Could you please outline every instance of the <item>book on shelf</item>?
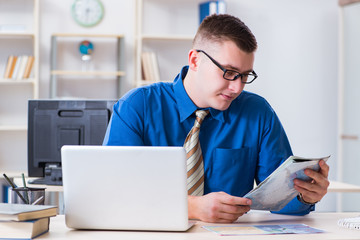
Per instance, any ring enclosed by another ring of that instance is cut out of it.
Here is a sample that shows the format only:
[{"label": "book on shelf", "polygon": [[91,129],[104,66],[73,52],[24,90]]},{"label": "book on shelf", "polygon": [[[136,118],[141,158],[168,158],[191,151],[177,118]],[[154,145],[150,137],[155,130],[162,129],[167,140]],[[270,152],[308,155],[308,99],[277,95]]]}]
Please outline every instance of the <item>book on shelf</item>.
[{"label": "book on shelf", "polygon": [[146,80],[151,80],[151,68],[150,63],[149,56],[148,52],[142,52],[141,57],[142,69],[143,75],[143,79]]},{"label": "book on shelf", "polygon": [[27,55],[23,55],[22,57],[21,55],[21,62],[20,60],[18,71],[16,73],[16,80],[22,80],[24,75],[25,69],[28,61],[28,57]]},{"label": "book on shelf", "polygon": [[4,78],[12,78],[12,77],[14,70],[17,60],[17,56],[10,55],[8,58],[8,59],[4,75]]},{"label": "book on shelf", "polygon": [[153,74],[153,80],[157,82],[160,81],[160,75],[158,62],[157,55],[156,56],[155,52],[150,52],[151,65],[153,70],[152,72]]},{"label": "book on shelf", "polygon": [[5,68],[4,77],[6,79],[21,80],[30,78],[33,69],[34,61],[34,56],[29,56],[25,55],[19,56],[9,55],[8,60]]},{"label": "book on shelf", "polygon": [[35,219],[49,217],[58,215],[57,214],[57,208],[56,206],[44,205],[36,205],[18,204],[4,203],[0,203],[0,221],[22,221]]},{"label": "book on shelf", "polygon": [[321,160],[327,161],[330,156],[319,158],[306,158],[294,156],[290,156],[287,160],[283,162],[280,166],[263,181],[259,185],[244,196],[244,198],[248,198],[252,200],[252,205],[249,207],[252,209],[261,210],[278,211],[280,210],[295,197],[299,194],[294,187],[293,180],[296,178],[305,181],[312,181],[306,174],[305,176],[304,170],[308,168],[317,171],[320,169],[318,162]]},{"label": "book on shelf", "polygon": [[0,239],[32,239],[37,237],[49,231],[49,226],[50,220],[49,216],[44,218],[24,221],[0,221]]},{"label": "book on shelf", "polygon": [[14,57],[16,56],[10,55],[8,58],[6,65],[4,74],[4,78],[9,78],[10,72],[13,66],[15,58]]},{"label": "book on shelf", "polygon": [[218,1],[211,1],[203,2],[199,4],[199,13],[200,21],[199,21],[201,25],[201,23],[205,17],[214,14],[225,14],[226,12],[226,5],[225,1],[221,0],[216,0]]},{"label": "book on shelf", "polygon": [[30,78],[33,67],[34,61],[34,56],[28,56],[28,58],[24,72],[23,77],[23,79],[27,79]]},{"label": "book on shelf", "polygon": [[14,67],[13,72],[9,78],[14,79],[12,80],[16,80],[17,78],[17,74],[19,70],[21,62],[22,62],[22,57],[24,56],[17,56],[17,59]]},{"label": "book on shelf", "polygon": [[142,65],[143,79],[156,82],[160,80],[160,76],[158,62],[156,54],[153,52],[143,52],[141,58]]}]

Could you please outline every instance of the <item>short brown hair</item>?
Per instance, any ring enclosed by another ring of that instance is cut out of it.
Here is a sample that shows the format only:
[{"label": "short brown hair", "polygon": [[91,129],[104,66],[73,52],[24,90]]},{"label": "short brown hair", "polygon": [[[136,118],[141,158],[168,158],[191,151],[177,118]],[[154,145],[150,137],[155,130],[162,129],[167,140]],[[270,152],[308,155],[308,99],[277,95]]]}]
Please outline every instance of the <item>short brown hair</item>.
[{"label": "short brown hair", "polygon": [[234,16],[227,14],[212,14],[204,19],[200,25],[193,41],[193,46],[198,47],[204,43],[208,41],[217,42],[221,42],[225,40],[229,40],[235,43],[239,49],[248,53],[254,52],[257,48],[257,42],[255,37],[247,26],[238,18]]}]

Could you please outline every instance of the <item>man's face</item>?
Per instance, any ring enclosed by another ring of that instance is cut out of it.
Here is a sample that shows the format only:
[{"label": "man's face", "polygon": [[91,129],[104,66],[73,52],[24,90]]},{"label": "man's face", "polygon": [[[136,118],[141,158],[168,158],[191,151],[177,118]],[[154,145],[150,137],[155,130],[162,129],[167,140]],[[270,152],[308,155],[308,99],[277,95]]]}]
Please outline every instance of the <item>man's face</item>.
[{"label": "man's face", "polygon": [[[233,100],[238,97],[244,88],[245,84],[241,82],[241,78],[231,81],[224,79],[223,76],[224,72],[210,60],[208,56],[201,52],[197,52],[198,56],[198,68],[195,74],[194,85],[192,85],[195,95],[193,100],[198,107],[206,108],[209,107],[222,111],[227,109]],[[240,73],[250,73],[253,69],[254,57],[254,53],[247,53],[241,50],[231,41],[226,41],[220,44],[216,44],[215,47],[207,49],[202,49],[215,60],[224,68],[230,70],[234,70]]]}]

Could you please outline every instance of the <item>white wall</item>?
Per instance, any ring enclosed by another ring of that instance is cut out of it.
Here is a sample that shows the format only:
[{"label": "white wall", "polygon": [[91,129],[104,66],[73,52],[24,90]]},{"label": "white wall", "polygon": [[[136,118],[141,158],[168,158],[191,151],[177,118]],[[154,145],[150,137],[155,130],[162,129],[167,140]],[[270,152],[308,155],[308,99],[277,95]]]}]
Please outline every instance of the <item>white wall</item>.
[{"label": "white wall", "polygon": [[[279,116],[289,137],[295,155],[306,156],[319,156],[332,155],[329,164],[331,168],[330,179],[336,179],[337,139],[337,90],[338,62],[337,58],[338,40],[338,8],[336,0],[322,0],[318,1],[304,0],[298,1],[276,0],[270,1],[262,0],[250,1],[240,0],[238,1],[227,1],[231,7],[228,12],[238,16],[250,27],[257,38],[259,47],[257,52],[254,69],[260,77],[253,84],[248,86],[247,90],[253,91],[265,97],[273,107]],[[330,210],[335,208],[335,194],[328,194],[317,207],[318,210]]]},{"label": "white wall", "polygon": [[[270,103],[278,114],[288,134],[295,155],[308,156],[319,156],[332,155],[329,164],[331,166],[330,179],[336,179],[336,170],[337,96],[337,87],[338,65],[337,60],[338,38],[338,11],[337,0],[272,0],[227,0],[228,8],[228,13],[238,16],[250,27],[257,38],[259,47],[257,53],[255,63],[255,70],[260,76],[254,83],[248,86],[247,90],[253,91],[267,98]],[[106,12],[104,20],[96,27],[88,29],[79,26],[71,19],[70,10],[73,0],[54,1],[48,0],[40,0],[41,10],[40,47],[41,97],[48,98],[49,80],[50,35],[54,32],[73,32],[112,33],[125,34],[126,38],[127,75],[123,87],[123,93],[131,88],[134,75],[134,0],[102,0]],[[335,198],[330,193],[317,208],[321,210],[335,210]],[[172,4],[165,0],[163,4]],[[177,72],[170,73],[175,76]]]}]

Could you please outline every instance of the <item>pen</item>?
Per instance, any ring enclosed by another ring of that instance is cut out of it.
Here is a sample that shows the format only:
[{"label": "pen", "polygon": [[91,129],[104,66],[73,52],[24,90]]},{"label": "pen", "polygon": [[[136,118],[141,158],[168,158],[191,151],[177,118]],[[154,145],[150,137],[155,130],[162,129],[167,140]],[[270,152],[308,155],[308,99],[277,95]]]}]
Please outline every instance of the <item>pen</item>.
[{"label": "pen", "polygon": [[17,191],[15,190],[17,187],[7,176],[5,173],[3,175],[4,177],[16,193],[22,200],[25,204],[26,202],[26,201],[22,195]]},{"label": "pen", "polygon": [[28,189],[29,190],[26,185],[26,183],[24,173],[22,173],[22,179],[25,193],[24,191],[24,193],[26,201],[26,205],[27,204],[31,203],[29,201],[29,193]]},{"label": "pen", "polygon": [[42,199],[43,201],[44,196],[42,196],[40,197],[31,204],[33,205],[37,205]]}]

